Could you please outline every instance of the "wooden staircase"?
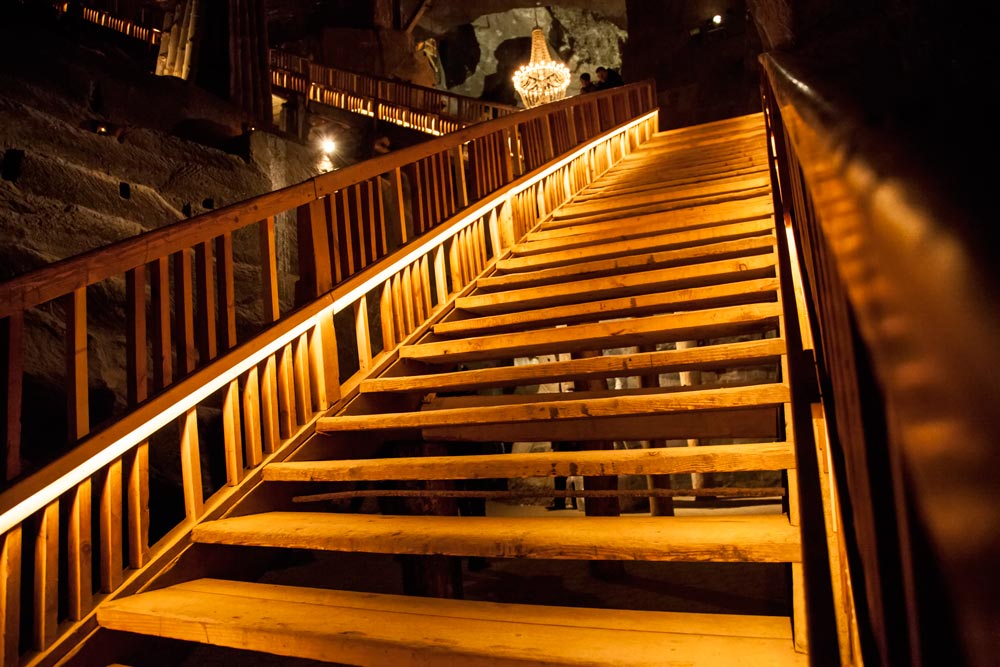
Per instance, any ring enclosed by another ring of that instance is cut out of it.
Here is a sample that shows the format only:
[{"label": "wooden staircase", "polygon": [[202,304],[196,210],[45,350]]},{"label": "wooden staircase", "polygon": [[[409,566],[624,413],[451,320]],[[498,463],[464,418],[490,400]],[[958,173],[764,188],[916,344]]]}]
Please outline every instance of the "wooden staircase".
[{"label": "wooden staircase", "polygon": [[[795,467],[775,233],[762,117],[756,115],[657,135],[547,218],[454,301],[434,324],[416,332],[384,372],[363,382],[356,397],[317,421],[318,432],[293,460],[265,467],[263,485],[306,484],[316,487],[301,511],[241,511],[194,528],[195,543],[431,557],[605,561],[787,563],[792,589],[785,616],[560,607],[347,591],[201,578],[103,604],[97,616],[103,628],[307,659],[358,665],[807,665]],[[539,489],[539,478],[583,476],[587,511],[475,516],[456,515],[454,497],[514,501]],[[398,513],[337,512],[318,500],[367,495],[391,499]],[[626,484],[646,475],[651,510],[621,512],[619,502],[644,491]],[[772,498],[768,511],[747,512],[739,498]],[[510,479],[508,491],[484,491],[481,480]],[[475,443],[505,443],[505,453],[480,454]],[[560,443],[550,453],[511,444]],[[351,449],[361,453],[372,458],[342,458]],[[706,509],[686,512],[680,500]]]}]

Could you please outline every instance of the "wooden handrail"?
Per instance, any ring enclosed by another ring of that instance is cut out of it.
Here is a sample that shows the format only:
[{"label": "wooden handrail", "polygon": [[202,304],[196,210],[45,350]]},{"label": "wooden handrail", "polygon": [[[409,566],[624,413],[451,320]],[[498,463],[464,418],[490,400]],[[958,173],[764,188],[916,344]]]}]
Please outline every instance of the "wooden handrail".
[{"label": "wooden handrail", "polygon": [[[821,386],[829,411],[834,460],[847,503],[842,507],[857,560],[855,590],[866,602],[868,625],[861,634],[867,662],[886,664],[932,664],[962,655],[966,664],[991,664],[996,654],[995,628],[1000,620],[1000,580],[993,574],[1000,536],[994,522],[977,519],[1000,504],[996,470],[1000,469],[999,385],[994,376],[1000,361],[1000,318],[996,306],[1000,294],[994,266],[982,262],[982,221],[969,216],[965,202],[942,188],[940,175],[913,154],[912,146],[867,122],[857,99],[829,86],[808,66],[787,55],[762,56],[768,114],[778,158],[781,208],[796,238],[812,301]],[[947,126],[927,130],[947,133]]]},{"label": "wooden handrail", "polygon": [[[270,49],[269,53],[274,83],[280,87],[291,87],[282,81],[280,73],[289,73],[301,79],[296,92],[307,93],[312,86],[327,87],[364,98],[432,114],[458,123],[462,126],[501,117],[520,111],[517,107],[483,100],[409,82],[318,64],[307,58],[276,49]],[[411,96],[426,100],[426,104],[410,105],[406,103]]]},{"label": "wooden handrail", "polygon": [[[0,598],[9,605],[0,620],[4,637],[19,636],[18,621],[28,624],[36,663],[55,664],[96,628],[96,605],[147,585],[186,545],[191,528],[200,521],[215,519],[257,485],[263,465],[285,457],[312,432],[316,417],[352,398],[366,373],[391,362],[399,346],[422,334],[444,312],[447,304],[543,217],[651,137],[658,129],[655,109],[598,134],[558,156],[504,182],[472,206],[458,209],[419,237],[355,272],[257,335],[219,356],[166,390],[139,403],[126,418],[84,439],[80,446],[52,464],[19,480],[0,494],[0,564],[10,576],[0,582]],[[183,480],[184,516],[176,527],[150,545],[149,529],[149,441],[172,437],[179,447]],[[34,562],[53,563],[53,568],[35,572],[30,618],[21,613],[19,576],[32,558],[21,546],[34,543]],[[222,411],[222,442],[199,441],[199,407],[211,405]],[[206,450],[217,452],[226,460],[225,480],[211,480],[214,493],[203,494],[201,459]],[[92,488],[97,490],[100,520],[94,545],[90,545]],[[16,664],[19,659],[17,643],[0,643],[0,664]],[[72,603],[66,618],[52,601],[67,590]],[[65,515],[70,540],[65,546],[52,539]],[[355,354],[337,355],[337,339],[353,338]],[[380,337],[374,337],[366,319],[373,310],[380,319]],[[93,588],[95,582],[106,595],[99,599],[80,594]],[[102,567],[91,573],[91,547]],[[322,255],[311,255],[314,270],[323,261]],[[370,310],[366,302],[373,294],[380,303]],[[346,326],[334,319],[337,314],[350,316]],[[125,529],[113,518],[127,516]],[[120,558],[126,544],[127,562]],[[62,502],[69,513],[59,514]]]}]

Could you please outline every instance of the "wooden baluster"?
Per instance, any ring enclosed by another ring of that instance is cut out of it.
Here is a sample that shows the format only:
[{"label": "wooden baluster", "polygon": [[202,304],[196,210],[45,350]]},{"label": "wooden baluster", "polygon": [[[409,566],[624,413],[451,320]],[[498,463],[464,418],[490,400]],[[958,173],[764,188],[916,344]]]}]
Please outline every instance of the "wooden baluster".
[{"label": "wooden baluster", "polygon": [[367,307],[367,297],[363,295],[359,300],[355,302],[353,308],[354,312],[355,326],[360,372],[365,373],[371,368],[372,357],[370,335]]},{"label": "wooden baluster", "polygon": [[217,356],[216,301],[214,282],[214,266],[212,246],[208,241],[195,245],[196,278],[197,282],[197,315],[198,319],[197,336],[197,345],[199,357],[199,362],[203,365]]},{"label": "wooden baluster", "polygon": [[353,275],[356,271],[356,265],[354,257],[355,247],[352,231],[352,219],[349,202],[349,190],[342,190],[338,193],[340,198],[342,206],[341,211],[341,222],[339,229],[343,231],[341,245],[346,263],[346,269],[345,278]]},{"label": "wooden baluster", "polygon": [[396,199],[397,203],[396,211],[397,215],[397,219],[389,222],[399,227],[401,244],[407,243],[409,238],[407,231],[406,218],[405,212],[406,206],[402,184],[402,174],[400,168],[396,167],[391,173],[390,181],[392,189],[393,195]]},{"label": "wooden baluster", "polygon": [[237,486],[242,479],[244,474],[242,432],[240,414],[240,396],[238,380],[233,379],[229,384],[224,394],[222,412],[224,445],[227,479],[227,486]]},{"label": "wooden baluster", "polygon": [[361,192],[361,184],[356,184],[350,187],[353,196],[354,204],[354,215],[352,220],[356,234],[357,241],[356,246],[356,253],[359,269],[362,269],[369,264],[369,249],[374,247],[374,238],[369,236],[366,229],[367,219]]},{"label": "wooden baluster", "polygon": [[128,540],[129,566],[135,570],[144,566],[148,560],[149,534],[149,476],[148,443],[144,441],[124,457],[127,464]]},{"label": "wooden baluster", "polygon": [[329,236],[329,244],[331,260],[332,277],[336,284],[346,277],[344,261],[345,254],[341,242],[340,224],[338,218],[336,194],[324,197],[324,213],[326,217]]},{"label": "wooden baluster", "polygon": [[278,320],[280,316],[279,289],[277,274],[277,263],[275,225],[274,217],[268,217],[259,223],[259,239],[262,297],[262,317],[265,322],[273,322]]},{"label": "wooden baluster", "polygon": [[23,366],[23,346],[24,338],[23,311],[16,311],[0,322],[0,347],[3,351],[3,367],[0,371],[5,391],[5,399],[2,405],[3,417],[0,425],[4,430],[4,480],[11,480],[21,473],[21,455],[20,451]]},{"label": "wooden baluster", "polygon": [[503,179],[503,184],[507,184],[513,181],[515,177],[515,171],[510,147],[513,141],[513,136],[511,128],[505,128],[500,132],[502,175]]},{"label": "wooden baluster", "polygon": [[451,238],[448,251],[449,255],[449,270],[451,278],[452,288],[453,292],[461,291],[465,285],[459,260],[459,236],[457,235]]},{"label": "wooden baluster", "polygon": [[427,181],[432,195],[433,209],[432,226],[436,226],[442,222],[447,217],[445,211],[445,203],[442,190],[444,183],[443,171],[440,160],[440,154],[436,153],[426,159],[428,177]]},{"label": "wooden baluster", "polygon": [[[329,408],[331,398],[336,401],[340,398],[338,358],[335,341],[335,330],[331,321],[330,325],[326,327],[327,317],[309,330],[308,339],[309,380],[313,395],[313,408],[318,411],[324,411]],[[327,370],[328,361],[327,357],[332,357],[332,370]]]},{"label": "wooden baluster", "polygon": [[382,288],[380,302],[380,312],[381,326],[383,341],[383,349],[387,351],[393,349],[397,342],[394,324],[391,281],[387,279]]},{"label": "wooden baluster", "polygon": [[172,347],[170,321],[169,260],[166,256],[150,262],[151,276],[151,324],[153,379],[154,390],[160,390],[172,382],[173,369],[172,362]]},{"label": "wooden baluster", "polygon": [[565,115],[566,128],[568,140],[572,148],[578,146],[581,142],[578,136],[575,117],[576,117],[576,107],[571,107],[566,110]]},{"label": "wooden baluster", "polygon": [[66,296],[66,332],[65,339],[66,357],[67,410],[68,440],[72,444],[83,438],[89,431],[89,413],[86,288],[79,288]]},{"label": "wooden baluster", "polygon": [[21,572],[22,550],[22,527],[16,526],[8,531],[3,537],[0,547],[0,667],[16,667],[20,664],[19,649],[21,610]]},{"label": "wooden baluster", "polygon": [[290,437],[296,431],[294,385],[292,374],[293,360],[292,345],[288,344],[277,353],[277,387],[279,422],[279,431],[282,438]]},{"label": "wooden baluster", "polygon": [[261,365],[260,376],[261,410],[261,432],[263,449],[266,454],[275,453],[281,441],[280,427],[281,423],[279,405],[276,355],[271,354]]},{"label": "wooden baluster", "polygon": [[434,265],[435,285],[438,303],[443,304],[448,300],[449,293],[445,263],[445,251],[443,245],[437,247],[434,252]]},{"label": "wooden baluster", "polygon": [[373,238],[377,240],[373,244],[373,262],[388,254],[385,206],[380,176],[367,183],[368,189],[369,205],[371,213]]},{"label": "wooden baluster", "polygon": [[317,199],[297,208],[297,229],[300,285],[298,289],[301,293],[296,295],[297,301],[310,300],[332,289],[333,280],[332,276],[326,218],[326,209],[322,199]]},{"label": "wooden baluster", "polygon": [[397,333],[397,343],[401,343],[410,332],[405,319],[403,304],[400,285],[400,274],[397,274],[392,277],[392,300],[393,314],[396,325],[395,330]]},{"label": "wooden baluster", "polygon": [[263,462],[263,452],[261,432],[261,410],[259,373],[257,367],[253,367],[248,372],[242,388],[241,397],[243,414],[244,438],[245,449],[244,455],[248,468],[254,468]]},{"label": "wooden baluster", "polygon": [[419,259],[413,266],[407,267],[413,311],[415,328],[420,326],[425,322],[427,313],[424,307],[424,300],[422,292],[422,282],[419,270]]},{"label": "wooden baluster", "polygon": [[177,350],[177,370],[180,377],[192,372],[195,366],[194,317],[192,267],[191,257],[188,250],[182,250],[174,255],[175,322],[176,326]]},{"label": "wooden baluster", "polygon": [[422,293],[424,298],[425,310],[429,319],[433,308],[432,295],[430,284],[429,267],[428,257],[425,254],[420,261],[420,276],[422,288]]},{"label": "wooden baluster", "polygon": [[235,347],[237,343],[236,324],[236,314],[232,234],[227,232],[215,239],[217,263],[218,269],[217,273],[219,301],[219,348],[224,351]]},{"label": "wooden baluster", "polygon": [[410,187],[411,197],[413,204],[413,220],[414,236],[418,236],[427,230],[426,209],[426,200],[427,194],[425,190],[425,183],[419,161],[410,166]]},{"label": "wooden baluster", "polygon": [[476,239],[478,243],[478,258],[476,275],[478,276],[484,269],[489,258],[486,243],[485,224],[481,217],[476,224],[477,231],[476,234]]},{"label": "wooden baluster", "polygon": [[204,497],[202,483],[200,445],[198,431],[197,408],[190,408],[182,419],[181,427],[180,450],[183,492],[185,507],[185,514],[188,521],[195,521],[202,515],[204,507]]},{"label": "wooden baluster", "polygon": [[101,573],[101,590],[105,593],[112,593],[122,584],[124,564],[123,566],[122,481],[122,462],[120,458],[108,466],[101,490],[100,499],[100,550],[99,557]]},{"label": "wooden baluster", "polygon": [[73,492],[67,525],[67,565],[68,611],[70,619],[76,621],[81,620],[91,609],[93,603],[92,586],[92,565],[91,482],[89,478],[79,483]]},{"label": "wooden baluster", "polygon": [[47,506],[40,514],[34,554],[34,574],[33,635],[32,647],[36,650],[42,651],[48,648],[57,637],[58,609],[59,523],[59,503],[57,499]]},{"label": "wooden baluster", "polygon": [[438,155],[442,177],[442,182],[441,186],[442,196],[445,203],[445,218],[450,217],[454,215],[457,210],[454,176],[452,169],[451,155],[451,151],[444,151]]},{"label": "wooden baluster", "polygon": [[127,400],[129,407],[134,406],[146,399],[148,378],[147,359],[145,266],[141,266],[126,272],[126,306],[127,328],[126,332]]},{"label": "wooden baluster", "polygon": [[295,398],[297,424],[307,424],[312,418],[312,394],[310,386],[310,375],[309,352],[308,333],[303,333],[299,337],[293,347],[292,367]]},{"label": "wooden baluster", "polygon": [[412,333],[419,324],[415,317],[415,312],[413,300],[412,277],[411,267],[408,264],[403,271],[400,280],[400,290],[403,315],[405,319],[405,326],[407,333]]},{"label": "wooden baluster", "polygon": [[455,185],[457,197],[457,205],[461,210],[468,206],[469,199],[465,168],[466,163],[463,152],[463,146],[459,145],[452,149],[451,157],[453,170],[455,174]]}]

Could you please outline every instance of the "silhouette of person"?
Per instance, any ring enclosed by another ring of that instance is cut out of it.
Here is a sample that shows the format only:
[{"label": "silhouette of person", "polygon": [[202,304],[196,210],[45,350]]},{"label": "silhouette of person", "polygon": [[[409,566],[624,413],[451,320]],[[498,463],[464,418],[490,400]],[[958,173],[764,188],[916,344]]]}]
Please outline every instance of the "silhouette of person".
[{"label": "silhouette of person", "polygon": [[580,90],[581,94],[597,91],[597,86],[592,80],[590,73],[585,72],[580,75],[580,80],[581,86]]},{"label": "silhouette of person", "polygon": [[596,85],[598,89],[605,89],[624,85],[624,82],[620,74],[614,69],[602,67],[598,67],[596,70],[598,81]]}]

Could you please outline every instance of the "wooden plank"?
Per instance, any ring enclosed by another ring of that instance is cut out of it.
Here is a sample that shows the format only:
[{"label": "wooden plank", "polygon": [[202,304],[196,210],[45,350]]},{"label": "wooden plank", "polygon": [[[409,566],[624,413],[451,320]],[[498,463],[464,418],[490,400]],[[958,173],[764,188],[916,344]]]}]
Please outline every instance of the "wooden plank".
[{"label": "wooden plank", "polygon": [[0,544],[0,667],[16,667],[20,664],[19,655],[20,625],[21,619],[21,574],[22,552],[22,528],[18,525],[4,535]]},{"label": "wooden plank", "polygon": [[262,444],[264,452],[269,454],[276,451],[281,441],[280,428],[279,396],[278,392],[277,369],[276,357],[272,353],[260,365],[261,419],[261,430]]},{"label": "wooden plank", "polygon": [[[539,270],[494,275],[481,278],[476,283],[477,289],[485,292],[550,284],[573,278],[584,279],[661,268],[696,264],[703,262],[774,253],[774,241],[771,234],[761,236],[701,244],[696,246],[646,253],[636,249],[604,259],[568,263]],[[603,257],[614,251],[606,251],[598,253]]]},{"label": "wooden plank", "polygon": [[[703,667],[724,664],[740,667],[751,665],[808,665],[808,659],[791,651],[787,618],[621,611],[609,616],[606,610],[395,596],[209,580],[200,580],[113,602],[100,610],[97,621],[105,628],[322,661],[336,655],[338,661],[369,667],[425,667],[429,665],[462,665],[466,667],[542,667],[596,665],[607,667]],[[275,626],[275,615],[287,620],[287,625]]]},{"label": "wooden plank", "polygon": [[89,433],[89,396],[86,289],[82,288],[73,291],[65,297],[66,309],[65,353],[66,369],[68,442],[75,443]]},{"label": "wooden plank", "polygon": [[248,371],[242,387],[241,397],[243,418],[245,451],[244,456],[248,467],[253,468],[257,467],[263,460],[260,388],[259,372],[257,367],[253,367]]},{"label": "wooden plank", "polygon": [[292,345],[289,344],[277,352],[276,361],[276,374],[278,405],[279,431],[282,438],[290,437],[295,431],[297,427],[296,420],[293,369],[293,356]]},{"label": "wooden plank", "polygon": [[703,347],[687,350],[668,350],[617,355],[607,355],[591,358],[479,369],[423,375],[384,376],[363,381],[360,387],[361,393],[396,392],[468,391],[490,388],[576,380],[635,376],[651,374],[738,367],[751,365],[775,363],[785,349],[783,340],[775,338]]},{"label": "wooden plank", "polygon": [[123,521],[122,462],[119,458],[108,466],[100,494],[100,549],[99,556],[102,593],[113,593],[123,582]]},{"label": "wooden plank", "polygon": [[244,476],[243,447],[242,432],[240,416],[240,393],[238,380],[234,379],[229,384],[224,393],[222,409],[223,435],[227,482],[227,486],[237,486]]},{"label": "wooden plank", "polygon": [[362,295],[354,304],[354,309],[355,329],[359,362],[359,370],[363,373],[367,373],[371,367],[372,357],[369,322],[368,321],[368,312],[367,299],[366,295]]},{"label": "wooden plank", "polygon": [[193,371],[196,366],[195,349],[194,316],[194,294],[191,257],[189,250],[185,249],[174,255],[174,279],[175,319],[177,346],[177,376],[184,376]]},{"label": "wooden plank", "polygon": [[276,240],[274,216],[266,218],[259,223],[259,246],[261,289],[262,298],[261,302],[263,322],[275,322],[280,316],[280,305],[278,291]]},{"label": "wooden plank", "polygon": [[295,342],[293,346],[291,371],[292,385],[294,392],[295,414],[296,424],[307,424],[312,418],[313,411],[312,396],[309,378],[310,374],[308,332],[303,332]]},{"label": "wooden plank", "polygon": [[661,414],[665,413],[766,406],[787,402],[789,397],[787,389],[778,383],[745,387],[728,387],[709,390],[693,390],[665,394],[614,396],[581,400],[569,398],[510,405],[452,408],[410,413],[394,413],[363,415],[349,415],[321,418],[317,421],[317,432],[329,432],[405,428],[425,428],[473,423],[482,425],[527,422],[610,418]]},{"label": "wooden plank", "polygon": [[[1,426],[4,431],[3,443],[4,447],[3,470],[5,480],[12,480],[21,473],[21,424],[24,351],[24,320],[22,312],[15,312],[0,322],[0,351],[3,355],[3,366],[0,370],[0,380],[4,386],[3,419]],[[0,667],[6,667],[1,660]]]},{"label": "wooden plank", "polygon": [[76,621],[81,620],[91,609],[93,602],[92,585],[92,565],[91,482],[89,478],[79,484],[73,492],[67,525],[67,590],[69,619]]},{"label": "wooden plank", "polygon": [[39,517],[37,533],[34,550],[34,580],[32,616],[32,646],[35,650],[42,651],[48,648],[57,637],[58,609],[59,522],[59,504],[58,499],[44,508]]},{"label": "wooden plank", "polygon": [[734,306],[709,310],[682,312],[628,319],[571,325],[549,329],[540,329],[518,337],[500,334],[403,346],[400,350],[400,358],[412,359],[434,363],[518,357],[560,352],[615,348],[682,340],[711,338],[752,331],[763,331],[776,327],[781,311],[780,304],[766,303]]},{"label": "wooden plank", "polygon": [[621,297],[688,287],[697,287],[739,279],[764,278],[774,275],[774,259],[770,254],[736,259],[707,262],[691,266],[685,266],[568,282],[558,285],[509,290],[504,292],[472,295],[456,299],[456,308],[479,314],[491,314]]},{"label": "wooden plank", "polygon": [[775,301],[778,284],[776,277],[738,281],[693,288],[687,288],[637,296],[594,301],[540,309],[516,311],[495,315],[448,320],[435,324],[433,330],[436,336],[461,336],[522,330],[623,317],[633,317],[666,312],[688,311],[750,303]]},{"label": "wooden plank", "polygon": [[215,239],[219,308],[218,318],[219,344],[221,350],[229,350],[237,345],[236,326],[235,276],[234,271],[232,233],[225,233]]},{"label": "wooden plank", "polygon": [[148,394],[147,344],[146,323],[146,277],[145,264],[126,273],[126,385],[126,398],[129,406],[133,406],[144,400]]},{"label": "wooden plank", "polygon": [[587,475],[633,475],[778,470],[795,467],[794,450],[789,442],[728,445],[708,445],[697,448],[679,447],[598,451],[520,453],[492,455],[441,456],[285,462],[272,463],[263,470],[263,480],[273,482],[320,482],[343,481],[486,479]]},{"label": "wooden plank", "polygon": [[196,334],[199,363],[204,364],[215,358],[218,352],[217,324],[215,283],[214,256],[212,246],[208,241],[195,245],[195,260],[197,291],[197,320],[198,324]]},{"label": "wooden plank", "polygon": [[157,391],[172,383],[173,376],[172,342],[171,338],[169,257],[162,257],[150,263],[151,315],[151,328],[153,375],[153,386]]},{"label": "wooden plank", "polygon": [[554,519],[547,517],[515,517],[398,516],[301,512],[269,512],[200,523],[193,529],[192,538],[197,543],[294,548],[354,552],[427,555],[476,556],[492,558],[538,558],[588,560],[621,560],[710,562],[795,562],[800,560],[799,531],[789,525],[785,515],[753,515],[662,517],[579,517]]},{"label": "wooden plank", "polygon": [[129,567],[139,569],[147,563],[149,558],[149,528],[150,524],[149,505],[149,446],[147,441],[136,446],[126,457],[127,463],[128,541]]},{"label": "wooden plank", "polygon": [[202,483],[200,449],[196,408],[190,408],[182,419],[180,449],[183,491],[185,506],[185,514],[188,520],[195,520],[200,518],[204,508],[204,497]]}]

